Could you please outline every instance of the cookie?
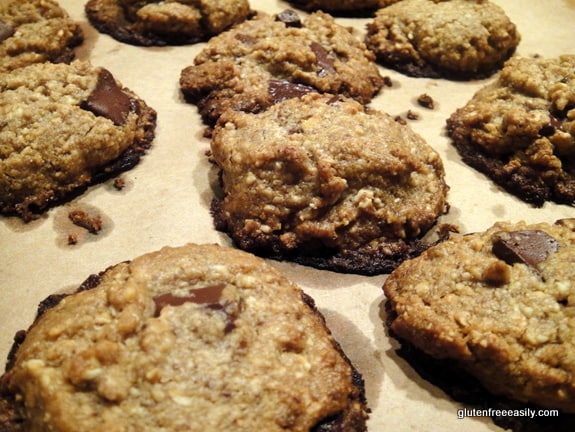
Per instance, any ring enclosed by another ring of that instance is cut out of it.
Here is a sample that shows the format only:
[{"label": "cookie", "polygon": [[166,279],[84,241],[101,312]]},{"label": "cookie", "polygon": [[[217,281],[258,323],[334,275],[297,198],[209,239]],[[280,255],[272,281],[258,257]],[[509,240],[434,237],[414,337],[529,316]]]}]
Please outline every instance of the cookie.
[{"label": "cookie", "polygon": [[362,379],[331,334],[312,299],[282,274],[260,259],[239,250],[212,245],[189,245],[163,249],[114,266],[88,279],[75,294],[52,296],[41,305],[42,312],[25,334],[19,334],[5,373],[0,380],[0,390],[11,426],[22,424],[19,430],[97,431],[114,430],[175,431],[188,430],[225,431],[365,431],[367,414]]},{"label": "cookie", "polygon": [[387,279],[383,288],[391,311],[390,327],[394,334],[430,356],[453,364],[472,375],[491,393],[515,400],[569,413],[575,412],[575,313],[575,295],[573,258],[575,253],[575,219],[564,219],[553,224],[545,223],[536,224],[500,222],[483,232],[454,237],[430,248],[415,259],[403,262]]},{"label": "cookie", "polygon": [[75,58],[73,48],[81,44],[83,40],[83,34],[80,28],[59,5],[58,3],[52,0],[3,0],[0,4],[0,73],[7,72],[31,64],[47,62],[69,62]]},{"label": "cookie", "polygon": [[224,31],[247,18],[251,13],[248,0],[166,0],[162,1],[146,0],[88,0],[85,6],[85,12],[91,24],[99,31],[109,35],[121,42],[141,46],[157,46],[190,44],[204,41],[215,35]]},{"label": "cookie", "polygon": [[231,109],[255,112],[265,109],[277,101],[314,91],[324,93],[340,93],[366,104],[385,85],[372,54],[350,30],[337,24],[331,16],[317,11],[302,20],[293,10],[286,10],[276,15],[261,14],[210,40],[207,45],[194,60],[194,64],[181,70],[180,87],[187,100],[197,105],[204,122],[211,126],[226,109]]},{"label": "cookie", "polygon": [[372,15],[378,9],[386,6],[401,0],[291,0],[288,2],[303,10],[312,11],[322,10],[331,14],[342,16],[367,16]]},{"label": "cookie", "polygon": [[554,58],[537,58],[515,57],[507,62],[496,81],[479,90],[467,104],[453,113],[447,121],[447,130],[453,144],[459,152],[464,162],[485,174],[504,189],[532,205],[541,206],[547,201],[571,205],[575,202],[575,71],[575,55],[567,55]]},{"label": "cookie", "polygon": [[133,167],[149,147],[154,136],[156,112],[135,94],[118,83],[107,69],[93,66],[87,62],[75,61],[70,64],[37,64],[18,69],[17,73],[0,73],[0,204],[0,213],[19,216],[26,221],[34,219],[48,208],[81,192],[88,186]]},{"label": "cookie", "polygon": [[274,105],[264,112],[255,114],[229,110],[221,116],[214,130],[211,143],[212,158],[221,171],[223,196],[216,198],[212,207],[217,229],[228,233],[240,248],[266,257],[290,260],[304,264],[337,271],[365,274],[376,274],[390,271],[401,261],[420,252],[423,245],[420,239],[446,210],[446,195],[448,188],[445,182],[443,164],[438,154],[418,135],[386,114],[368,108],[354,100],[337,96],[312,93],[299,98],[291,98]]},{"label": "cookie", "polygon": [[500,7],[486,0],[452,0],[448,1],[434,0],[403,0],[378,11],[374,20],[367,25],[366,45],[376,54],[377,58],[384,66],[389,67],[413,77],[421,77],[459,79],[473,79],[486,77],[498,70],[506,59],[510,57],[520,41],[520,36],[515,26]]}]

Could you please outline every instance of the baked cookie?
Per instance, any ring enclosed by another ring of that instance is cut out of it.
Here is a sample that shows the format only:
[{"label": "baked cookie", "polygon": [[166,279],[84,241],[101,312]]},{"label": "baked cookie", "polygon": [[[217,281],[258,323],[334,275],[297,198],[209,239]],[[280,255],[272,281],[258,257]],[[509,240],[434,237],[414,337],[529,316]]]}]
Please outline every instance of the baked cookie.
[{"label": "baked cookie", "polygon": [[90,278],[71,296],[52,296],[40,307],[44,310],[26,333],[18,335],[8,363],[7,371],[0,380],[0,392],[4,397],[5,415],[16,428],[0,430],[103,431],[109,430],[170,431],[193,430],[218,431],[365,431],[367,415],[362,379],[331,334],[313,301],[283,275],[260,259],[239,250],[212,245],[189,245],[173,248],[164,248],[110,268],[101,274]]},{"label": "baked cookie", "polygon": [[499,185],[528,203],[540,206],[549,201],[571,205],[575,202],[575,55],[567,55],[552,59],[515,57],[508,61],[496,80],[476,93],[470,101],[451,115],[447,121],[447,131],[464,162],[484,173]]},{"label": "baked cookie", "polygon": [[415,259],[404,262],[389,276],[383,287],[390,310],[390,327],[393,333],[432,357],[449,362],[470,373],[491,393],[569,413],[575,412],[575,294],[573,257],[575,253],[575,219],[564,219],[553,224],[497,223],[484,232],[454,237],[428,249]]},{"label": "baked cookie", "polygon": [[500,7],[486,0],[403,0],[378,11],[375,19],[367,25],[366,45],[376,54],[377,58],[383,65],[397,70],[409,76],[420,77],[460,79],[474,79],[488,76],[500,68],[503,63],[514,51],[520,40],[520,36],[515,26]]},{"label": "baked cookie", "polygon": [[180,45],[200,42],[224,31],[247,18],[252,13],[247,0],[88,0],[85,6],[86,15],[93,26],[102,33],[108,34],[117,40],[134,45],[147,46]]},{"label": "baked cookie", "polygon": [[118,83],[107,69],[93,66],[87,62],[75,61],[70,64],[37,64],[18,69],[17,73],[0,73],[0,195],[0,213],[20,216],[26,221],[33,219],[49,207],[83,190],[86,186],[108,178],[135,165],[150,144],[154,136],[156,112],[135,94]]},{"label": "baked cookie", "polygon": [[311,11],[321,10],[335,15],[348,16],[360,16],[371,15],[378,9],[394,3],[401,0],[289,0],[290,3],[299,8],[304,10]]},{"label": "baked cookie", "polygon": [[0,73],[10,71],[30,64],[46,62],[70,62],[74,57],[73,48],[83,42],[83,35],[80,28],[59,5],[55,0],[1,0],[0,5]]},{"label": "baked cookie", "polygon": [[214,200],[213,211],[217,229],[228,233],[240,248],[271,258],[291,260],[304,264],[337,271],[367,274],[387,273],[403,260],[419,253],[424,246],[420,239],[446,210],[446,195],[448,188],[444,180],[444,168],[439,155],[418,135],[386,114],[369,109],[349,98],[312,93],[299,98],[289,98],[258,114],[229,110],[221,116],[214,130],[211,143],[212,158],[221,170],[223,196]]},{"label": "baked cookie", "polygon": [[332,17],[322,12],[315,12],[302,20],[293,10],[287,10],[273,16],[262,13],[227,32],[211,39],[192,64],[181,72],[180,87],[187,100],[197,105],[204,121],[211,126],[227,108],[252,112],[257,112],[270,106],[276,101],[310,92],[340,93],[367,104],[385,83],[380,75],[372,54],[348,29],[338,25]]}]

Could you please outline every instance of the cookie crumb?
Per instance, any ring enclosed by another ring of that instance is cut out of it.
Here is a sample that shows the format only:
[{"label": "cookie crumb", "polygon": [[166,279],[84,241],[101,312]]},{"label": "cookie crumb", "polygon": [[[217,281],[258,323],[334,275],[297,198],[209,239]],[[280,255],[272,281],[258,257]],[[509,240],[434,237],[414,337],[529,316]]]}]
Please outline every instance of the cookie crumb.
[{"label": "cookie crumb", "polygon": [[[100,215],[92,217],[89,214],[82,210],[73,210],[69,212],[68,216],[74,225],[81,227],[85,229],[92,234],[97,235],[102,229],[102,220]],[[70,242],[70,235],[69,238]]]},{"label": "cookie crumb", "polygon": [[75,234],[69,234],[68,237],[67,244],[71,246],[74,245],[76,245],[78,242],[78,236]]},{"label": "cookie crumb", "polygon": [[425,93],[419,96],[417,100],[418,104],[423,107],[426,108],[430,109],[434,109],[434,102],[433,98],[429,95]]},{"label": "cookie crumb", "polygon": [[412,120],[419,120],[420,118],[419,114],[418,113],[411,110],[408,110],[406,115],[407,119]]},{"label": "cookie crumb", "polygon": [[113,185],[115,189],[119,191],[123,190],[126,185],[125,179],[121,177],[118,177],[114,179]]}]

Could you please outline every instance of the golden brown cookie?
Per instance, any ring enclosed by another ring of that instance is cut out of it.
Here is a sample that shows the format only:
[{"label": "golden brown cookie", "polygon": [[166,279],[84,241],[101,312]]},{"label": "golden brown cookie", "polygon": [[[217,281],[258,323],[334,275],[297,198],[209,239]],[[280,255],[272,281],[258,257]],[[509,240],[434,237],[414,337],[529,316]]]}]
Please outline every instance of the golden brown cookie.
[{"label": "golden brown cookie", "polygon": [[447,121],[447,131],[464,162],[482,172],[503,188],[527,202],[540,206],[549,201],[570,205],[575,204],[575,55],[565,55],[557,58],[537,58],[515,57],[508,61],[496,80],[478,91],[467,104],[452,114]]},{"label": "golden brown cookie", "polygon": [[221,117],[214,131],[211,146],[213,159],[221,170],[224,196],[214,202],[214,216],[219,229],[228,233],[240,248],[268,256],[339,271],[370,274],[387,272],[403,260],[420,252],[424,246],[420,240],[446,210],[447,189],[441,158],[421,137],[383,112],[372,110],[349,98],[313,93],[299,98],[290,98],[258,114],[229,110]]},{"label": "golden brown cookie", "polygon": [[203,430],[208,431],[365,431],[367,414],[361,378],[334,339],[311,298],[279,272],[262,260],[244,252],[215,245],[190,245],[163,249],[114,266],[89,278],[74,294],[53,296],[43,303],[38,317],[26,333],[19,334],[5,374],[0,378],[1,408],[6,416],[11,431],[47,430],[64,432],[120,430],[159,431]]},{"label": "golden brown cookie", "polygon": [[118,83],[109,71],[86,62],[75,61],[70,64],[37,64],[18,69],[17,73],[0,73],[0,196],[0,213],[19,216],[27,221],[35,218],[48,208],[82,191],[87,186],[133,167],[151,144],[155,132],[156,112],[135,94]]},{"label": "golden brown cookie", "polygon": [[500,68],[502,64],[514,51],[520,40],[516,27],[501,8],[487,0],[402,0],[394,4],[379,10],[374,20],[368,24],[366,43],[384,66],[392,68],[410,76],[421,77],[463,79],[474,79],[490,75]]},{"label": "golden brown cookie", "polygon": [[86,14],[93,26],[102,33],[108,34],[119,41],[135,45],[149,46],[178,45],[196,43],[207,39],[226,30],[245,19],[251,14],[248,0],[88,0],[85,6]]},{"label": "golden brown cookie", "polygon": [[59,5],[55,0],[1,0],[0,5],[0,73],[10,71],[14,69],[36,63],[49,62],[69,62],[76,57],[72,49],[83,41],[83,35],[80,28]]}]

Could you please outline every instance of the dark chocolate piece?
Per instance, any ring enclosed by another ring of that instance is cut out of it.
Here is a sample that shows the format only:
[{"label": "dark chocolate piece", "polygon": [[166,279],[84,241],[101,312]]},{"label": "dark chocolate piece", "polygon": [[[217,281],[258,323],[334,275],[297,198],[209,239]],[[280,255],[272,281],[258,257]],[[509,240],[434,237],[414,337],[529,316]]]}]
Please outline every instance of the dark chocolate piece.
[{"label": "dark chocolate piece", "polygon": [[15,32],[15,29],[10,25],[1,20],[0,21],[0,43],[12,36]]},{"label": "dark chocolate piece", "polygon": [[540,230],[524,230],[507,233],[498,233],[494,240],[492,250],[495,255],[502,260],[511,265],[515,263],[523,263],[533,268],[537,269],[539,264],[543,261],[552,253],[556,252],[559,248],[559,244],[555,239],[545,232]]},{"label": "dark chocolate piece", "polygon": [[154,301],[156,306],[155,316],[159,316],[162,309],[166,306],[179,306],[188,302],[199,304],[204,304],[209,306],[218,304],[225,286],[226,285],[221,284],[195,289],[191,289],[189,292],[190,296],[176,296],[170,293],[167,293],[154,297]]},{"label": "dark chocolate piece", "polygon": [[82,102],[81,108],[92,112],[96,115],[105,117],[114,122],[115,125],[124,125],[128,114],[136,108],[136,102],[118,86],[111,73],[105,69],[102,69],[98,78],[98,82],[96,87],[87,100]]},{"label": "dark chocolate piece", "polygon": [[317,91],[315,89],[309,86],[301,84],[292,83],[288,81],[270,80],[268,86],[268,92],[272,97],[275,103],[277,103],[290,98],[300,97],[306,94]]},{"label": "dark chocolate piece", "polygon": [[292,27],[301,28],[302,24],[301,20],[298,14],[294,10],[290,9],[287,9],[282,12],[276,15],[276,20],[284,23],[288,27]]},{"label": "dark chocolate piece", "polygon": [[318,42],[312,42],[310,45],[311,50],[313,51],[316,56],[316,62],[320,69],[317,74],[321,77],[325,77],[328,73],[333,75],[336,71],[334,65],[335,60],[329,56],[329,52]]}]

